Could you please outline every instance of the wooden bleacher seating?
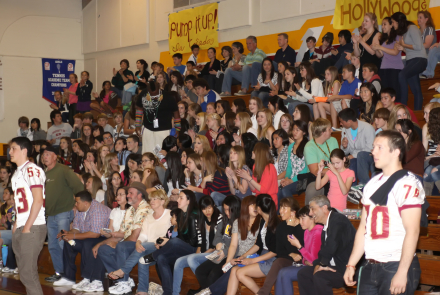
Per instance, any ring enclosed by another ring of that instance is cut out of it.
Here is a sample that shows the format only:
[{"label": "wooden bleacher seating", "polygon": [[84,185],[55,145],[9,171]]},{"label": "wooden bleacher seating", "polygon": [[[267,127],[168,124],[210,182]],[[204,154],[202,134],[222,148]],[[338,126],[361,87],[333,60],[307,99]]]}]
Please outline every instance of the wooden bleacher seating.
[{"label": "wooden bleacher seating", "polygon": [[440,210],[440,196],[427,196],[426,198],[430,205],[427,211],[429,221],[437,222]]}]

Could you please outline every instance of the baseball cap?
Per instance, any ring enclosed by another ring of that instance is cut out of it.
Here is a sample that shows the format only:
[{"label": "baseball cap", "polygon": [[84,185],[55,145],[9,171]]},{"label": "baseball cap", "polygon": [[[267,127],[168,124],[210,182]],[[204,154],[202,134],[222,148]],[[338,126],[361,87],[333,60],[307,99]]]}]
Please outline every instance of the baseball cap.
[{"label": "baseball cap", "polygon": [[132,182],[129,187],[130,188],[134,188],[138,190],[143,196],[145,199],[147,194],[146,190],[146,186],[143,183],[139,182]]},{"label": "baseball cap", "polygon": [[56,154],[57,154],[57,152],[55,148],[51,145],[47,145],[46,148],[45,148],[41,150],[41,154],[45,153],[43,152],[46,151],[52,152]]}]

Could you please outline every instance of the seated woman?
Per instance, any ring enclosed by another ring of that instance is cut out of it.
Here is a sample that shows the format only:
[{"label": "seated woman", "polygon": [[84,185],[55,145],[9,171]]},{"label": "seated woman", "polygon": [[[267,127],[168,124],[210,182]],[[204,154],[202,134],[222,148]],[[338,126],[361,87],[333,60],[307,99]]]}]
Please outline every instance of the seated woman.
[{"label": "seated woman", "polygon": [[337,114],[335,108],[331,108],[331,102],[333,101],[331,97],[335,94],[339,94],[341,84],[339,80],[338,71],[336,67],[332,66],[325,70],[325,79],[324,96],[327,97],[327,101],[323,102],[315,103],[313,106],[315,119],[320,118],[327,119],[327,114],[331,114],[332,127],[336,129],[339,127],[339,122]]},{"label": "seated woman", "polygon": [[259,288],[253,278],[258,278],[265,277],[269,272],[276,257],[277,242],[276,235],[277,228],[280,221],[277,214],[277,208],[271,197],[266,194],[260,194],[256,201],[257,211],[262,218],[260,225],[260,230],[255,245],[247,252],[248,256],[258,252],[258,256],[254,258],[243,258],[240,262],[244,267],[236,267],[232,269],[228,284],[228,290],[227,295],[231,295],[236,294],[239,282],[243,283],[244,285],[254,293],[257,294]]},{"label": "seated woman", "polygon": [[250,168],[246,165],[245,152],[244,148],[240,146],[235,146],[230,148],[229,165],[230,166],[225,169],[226,175],[228,178],[228,182],[231,193],[232,193],[242,199],[247,196],[252,194],[249,184],[246,180],[238,176],[236,171],[243,169],[251,174]]},{"label": "seated woman", "polygon": [[271,58],[267,57],[263,60],[262,65],[261,72],[258,76],[257,80],[258,84],[254,87],[254,91],[251,93],[251,97],[259,97],[265,107],[267,107],[269,102],[270,92],[276,90],[277,90],[278,77],[278,73],[276,72]]},{"label": "seated woman", "polygon": [[225,131],[232,134],[234,131],[235,125],[236,113],[235,113],[231,111],[228,111],[224,113],[224,114],[221,118],[221,126],[223,126]]},{"label": "seated woman", "polygon": [[196,124],[195,129],[191,130],[188,131],[188,133],[191,137],[194,143],[195,138],[196,134],[206,136],[206,134],[208,131],[208,127],[206,123],[206,117],[207,113],[203,112],[199,112],[196,116],[195,122]]},{"label": "seated woman", "polygon": [[290,137],[292,133],[293,123],[293,118],[290,114],[286,113],[287,114],[283,114],[280,119],[280,122],[277,129],[283,129],[289,136],[289,140],[291,144],[292,141]]},{"label": "seated woman", "polygon": [[367,82],[362,84],[360,88],[360,95],[363,102],[360,107],[360,120],[367,122],[375,127],[374,120],[374,114],[376,110],[383,107],[379,94],[376,91],[376,89],[373,84]]},{"label": "seated woman", "polygon": [[154,191],[160,190],[164,190],[164,188],[155,169],[150,168],[146,168],[144,171],[140,170],[135,170],[132,174],[131,182],[136,181],[144,183],[146,187],[146,192],[149,194]]},{"label": "seated woman", "polygon": [[206,133],[206,137],[210,145],[211,149],[214,149],[215,145],[215,141],[214,141],[218,134],[219,133],[223,131],[224,129],[221,125],[221,120],[220,116],[216,113],[211,113],[213,114],[207,114],[206,117],[206,122],[208,129]]},{"label": "seated woman", "polygon": [[280,120],[282,115],[289,113],[287,109],[284,105],[283,99],[277,96],[274,96],[269,98],[269,100],[268,109],[272,112],[273,116],[273,125],[274,129],[278,129],[279,127]]},{"label": "seated woman", "polygon": [[[414,125],[412,121],[408,119],[401,119],[396,122],[395,129],[402,135],[405,140],[406,146],[406,151],[403,165],[403,169],[407,170],[415,174],[422,182],[422,178],[424,171],[424,160],[426,152],[422,142],[419,138]],[[437,181],[434,178],[433,173],[437,171],[438,167],[435,171],[433,171],[435,168],[431,170],[431,179],[429,176],[429,167],[427,167],[426,172],[428,174],[428,178],[425,178],[425,181]]]},{"label": "seated woman", "polygon": [[233,103],[232,101],[231,109],[233,112],[237,114],[241,112],[247,112],[247,109],[245,101],[241,98],[236,98],[238,99],[234,99]]},{"label": "seated woman", "polygon": [[266,144],[271,147],[272,140],[272,134],[275,130],[273,126],[272,119],[273,116],[270,110],[266,109],[262,109],[258,111],[257,116],[258,129],[257,136],[258,140],[263,143]]},{"label": "seated woman", "polygon": [[258,196],[260,194],[267,194],[271,196],[277,206],[278,202],[278,197],[277,199],[278,188],[277,173],[275,168],[273,164],[273,160],[268,146],[260,142],[255,145],[252,155],[252,159],[254,159],[255,163],[253,167],[253,172],[251,177],[250,173],[242,169],[237,171],[237,175],[246,180],[247,180],[252,191],[254,193]]},{"label": "seated woman", "polygon": [[86,190],[91,194],[93,199],[100,203],[104,204],[105,195],[105,191],[102,188],[102,182],[100,178],[96,176],[92,176],[87,180],[86,185]]},{"label": "seated woman", "polygon": [[[232,227],[226,225],[225,230],[221,232],[223,236],[221,244],[216,243],[216,249],[223,249],[223,257],[219,263],[208,260],[203,263],[197,268],[195,273],[201,288],[200,294],[223,294],[227,291],[228,285],[228,281],[232,273],[235,277],[236,267],[223,272],[222,268],[229,265],[234,266],[238,264],[250,254],[250,250],[257,240],[260,228],[260,217],[257,211],[256,204],[256,197],[250,194],[242,200],[241,207],[235,203],[240,200],[235,196],[229,196],[224,200],[223,207],[225,212],[230,211]],[[190,290],[191,294],[196,294],[199,290]],[[233,203],[234,206],[228,205]],[[238,209],[240,212],[234,211]],[[236,217],[234,221],[232,217]]]},{"label": "seated woman", "polygon": [[194,153],[189,155],[187,159],[187,163],[186,167],[184,171],[185,177],[185,184],[189,190],[193,191],[197,194],[198,193],[203,194],[202,182],[204,188],[207,180],[204,179],[204,176],[202,164],[202,160],[200,154]]},{"label": "seated woman", "polygon": [[118,104],[119,97],[117,93],[111,90],[111,81],[104,81],[102,85],[102,89],[100,93],[94,92],[93,93],[95,100],[90,103],[90,108],[95,111],[99,113],[104,113],[108,115],[108,116],[112,116]]},{"label": "seated woman", "polygon": [[268,295],[270,292],[277,279],[279,272],[283,269],[301,261],[302,259],[302,255],[300,251],[301,246],[292,245],[289,236],[291,235],[295,237],[297,242],[301,245],[304,244],[304,229],[302,229],[298,216],[298,212],[300,208],[298,201],[292,197],[282,199],[280,206],[280,215],[282,220],[279,224],[276,230],[276,251],[277,257],[269,271],[264,282],[264,284],[255,294]]},{"label": "seated woman", "polygon": [[[173,290],[173,273],[172,265],[174,265],[177,259],[187,255],[196,253],[197,247],[201,247],[202,237],[196,223],[199,219],[197,202],[194,192],[185,189],[180,192],[178,200],[178,208],[182,210],[183,212],[178,223],[178,235],[176,239],[171,239],[163,238],[163,242],[158,245],[160,248],[152,253],[141,258],[142,263],[149,264],[156,260],[158,271],[161,275],[162,286],[165,294],[172,294]],[[149,276],[139,276],[140,281],[145,279]],[[146,265],[147,269],[150,266]]]},{"label": "seated woman", "polygon": [[200,73],[203,78],[208,82],[210,89],[216,89],[216,81],[217,71],[221,71],[221,66],[220,62],[216,57],[216,49],[212,47],[208,49],[207,54],[210,61],[206,63]]},{"label": "seated woman", "polygon": [[159,246],[157,243],[158,238],[162,238],[163,242],[159,245],[165,245],[169,239],[164,237],[163,237],[171,225],[170,218],[171,220],[170,210],[166,208],[168,202],[168,198],[163,190],[159,190],[149,194],[149,202],[151,207],[152,213],[147,215],[144,221],[138,238],[136,242],[136,250],[132,252],[125,262],[124,267],[109,274],[110,278],[115,279],[124,278],[124,281],[127,281],[130,273],[134,266],[138,263],[138,274],[139,282],[136,294],[141,295],[147,295],[149,286],[149,265],[143,264],[143,257],[155,251]]},{"label": "seated woman", "polygon": [[178,71],[173,71],[172,73],[171,71],[170,78],[171,83],[170,86],[171,86],[170,91],[174,91],[178,93],[180,99],[180,94],[183,90],[184,86],[184,83],[182,74]]},{"label": "seated woman", "polygon": [[261,99],[260,99],[257,97],[251,97],[249,100],[249,114],[251,117],[252,127],[256,130],[258,129],[257,116],[259,110],[263,109],[263,105]]},{"label": "seated woman", "polygon": [[397,104],[399,105],[395,105],[390,113],[389,119],[388,121],[387,128],[390,130],[394,130],[397,120],[402,119],[407,119],[411,120],[414,124],[414,126],[415,130],[419,137],[420,138],[422,138],[422,129],[413,121],[415,121],[410,112],[407,106],[406,106],[402,104]]},{"label": "seated woman", "polygon": [[[105,194],[104,204],[110,208],[110,209],[114,209],[118,207],[117,197],[118,195],[118,189],[122,187],[121,184],[122,180],[120,175],[118,171],[113,171],[106,180],[108,184],[107,190]],[[122,207],[124,211],[123,215],[124,213],[125,215],[125,203]],[[116,226],[120,225],[120,221],[119,224],[115,225]],[[109,227],[109,229],[111,225],[110,223]]]},{"label": "seated woman", "polygon": [[231,111],[231,107],[230,106],[229,101],[225,100],[219,100],[215,102],[214,105],[216,113],[221,117],[223,117],[226,112]]},{"label": "seated woman", "polygon": [[204,152],[202,156],[205,173],[205,184],[203,187],[203,182],[201,185],[203,189],[203,194],[211,196],[214,200],[217,207],[220,207],[225,197],[231,193],[229,188],[228,181],[226,174],[224,169],[218,166],[218,162],[217,155],[212,151]]},{"label": "seated woman", "polygon": [[282,129],[277,129],[272,135],[272,145],[271,154],[273,157],[275,167],[278,175],[277,179],[280,180],[284,179],[288,163],[288,154],[289,138],[287,133]]},{"label": "seated woman", "polygon": [[235,123],[235,127],[238,128],[238,132],[234,133],[233,134],[234,140],[236,144],[240,144],[241,142],[241,134],[247,133],[248,132],[253,134],[257,137],[257,130],[252,127],[252,123],[251,118],[247,112],[240,112],[236,114]]},{"label": "seated woman", "polygon": [[216,244],[213,243],[217,232],[221,231],[222,227],[222,215],[216,206],[213,199],[209,196],[205,195],[199,200],[199,209],[200,223],[199,227],[202,237],[207,237],[202,239],[202,245],[198,247],[196,253],[181,257],[177,259],[174,265],[173,280],[173,295],[179,295],[181,291],[181,285],[183,277],[183,271],[185,267],[190,267],[194,274],[199,265],[208,260],[206,256],[216,250]]},{"label": "seated woman", "polygon": [[142,169],[146,170],[144,169],[150,168],[155,169],[161,182],[161,183],[165,183],[165,177],[166,169],[160,161],[153,153],[147,152],[142,155]]},{"label": "seated woman", "polygon": [[1,225],[6,229],[0,231],[0,239],[1,245],[12,245],[12,211],[14,208],[14,193],[11,187],[5,187],[3,194],[3,198],[4,202],[1,206],[0,209],[1,221]]},{"label": "seated woman", "polygon": [[194,145],[194,152],[200,155],[201,155],[206,151],[212,151],[212,149],[206,136],[201,135],[197,135],[195,136]]},{"label": "seated woman", "polygon": [[309,139],[313,138],[311,129],[312,123],[311,116],[310,118],[310,113],[306,105],[298,105],[295,109],[292,115],[294,121],[299,120],[306,122],[308,125],[308,137]]},{"label": "seated woman", "polygon": [[166,156],[166,161],[169,168],[166,170],[164,186],[168,196],[170,198],[174,201],[177,200],[181,188],[182,189],[185,182],[185,179],[182,166],[180,157],[177,152],[169,152]]},{"label": "seated woman", "polygon": [[[318,253],[321,247],[321,235],[323,227],[321,224],[316,224],[313,217],[310,214],[310,207],[307,205],[300,209],[297,213],[302,230],[304,230],[304,243],[299,242],[299,238],[294,234],[295,239],[288,238],[288,239],[292,246],[299,250],[301,256],[299,261],[300,261],[302,265],[295,265],[282,268],[279,272],[277,276],[275,288],[275,295],[281,295],[294,294],[292,282],[298,280],[297,274],[300,269],[307,265],[312,267],[314,259],[315,261],[318,257]],[[298,258],[295,254],[295,258],[298,259]]]},{"label": "seated woman", "polygon": [[306,122],[299,120],[295,120],[293,124],[292,134],[294,142],[289,145],[287,154],[288,156],[288,162],[286,170],[285,178],[281,180],[280,185],[283,189],[279,189],[278,196],[279,201],[284,198],[290,197],[295,194],[297,194],[297,189],[298,175],[305,174],[309,172],[308,166],[306,164],[304,154],[304,148],[308,141],[308,125]]},{"label": "seated woman", "polygon": [[198,132],[198,128],[196,124],[197,114],[201,113],[202,111],[201,107],[199,104],[195,103],[192,103],[188,105],[188,121],[190,126],[190,130],[194,130],[196,134]]},{"label": "seated woman", "polygon": [[[323,97],[324,93],[322,83],[316,76],[314,71],[311,65],[307,62],[300,63],[300,68],[301,84],[294,83],[295,89],[294,89],[295,93],[290,93],[296,101],[289,103],[288,110],[289,108],[289,113],[293,113],[295,107],[299,104],[305,104],[313,115],[313,105],[315,102],[314,97]],[[287,81],[287,75],[286,78]]]}]

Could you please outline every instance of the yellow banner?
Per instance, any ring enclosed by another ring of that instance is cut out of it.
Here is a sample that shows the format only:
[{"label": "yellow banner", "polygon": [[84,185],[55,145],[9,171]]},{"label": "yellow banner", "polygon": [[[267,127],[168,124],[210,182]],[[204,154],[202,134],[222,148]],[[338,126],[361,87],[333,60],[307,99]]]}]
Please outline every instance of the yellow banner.
[{"label": "yellow banner", "polygon": [[175,53],[184,53],[191,52],[191,46],[194,44],[198,44],[201,49],[207,49],[211,47],[218,47],[218,3],[214,3],[173,13],[169,15],[169,52],[172,56]]},{"label": "yellow banner", "polygon": [[417,12],[428,10],[429,6],[429,0],[336,0],[336,4],[333,22],[334,29],[351,29],[356,28],[362,25],[364,15],[368,12],[372,12],[376,14],[380,25],[382,19],[391,15],[396,12],[401,12],[405,14],[408,20],[413,21],[417,21]]}]

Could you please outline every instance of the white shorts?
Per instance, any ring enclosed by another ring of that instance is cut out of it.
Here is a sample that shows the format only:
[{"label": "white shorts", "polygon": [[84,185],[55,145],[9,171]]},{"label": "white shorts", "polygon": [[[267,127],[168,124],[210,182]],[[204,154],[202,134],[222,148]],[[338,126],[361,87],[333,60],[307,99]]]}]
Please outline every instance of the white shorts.
[{"label": "white shorts", "polygon": [[[339,113],[342,109],[341,101],[334,101],[330,102],[332,103],[336,111]],[[350,107],[350,103],[351,99],[344,99],[348,107]]]}]

